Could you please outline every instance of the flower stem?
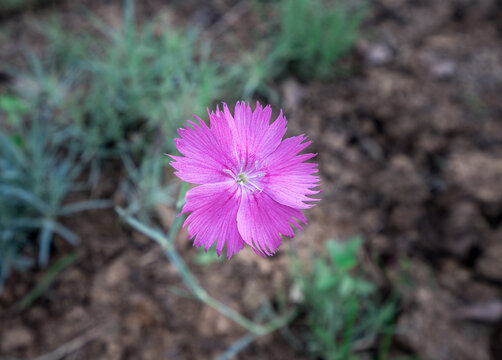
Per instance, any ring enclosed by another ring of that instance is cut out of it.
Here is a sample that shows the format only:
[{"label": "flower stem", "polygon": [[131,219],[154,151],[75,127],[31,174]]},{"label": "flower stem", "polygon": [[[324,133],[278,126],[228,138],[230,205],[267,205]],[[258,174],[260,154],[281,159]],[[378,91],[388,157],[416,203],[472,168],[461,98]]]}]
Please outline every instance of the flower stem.
[{"label": "flower stem", "polygon": [[[176,236],[184,219],[184,216],[178,215],[175,219],[170,229],[168,236],[161,232],[151,228],[128,214],[121,208],[115,208],[119,215],[132,227],[158,243],[163,249],[166,255],[178,272],[180,276],[187,286],[198,299],[246,329],[255,337],[263,336],[276,330],[284,326],[291,321],[297,314],[296,309],[287,313],[283,316],[277,317],[273,319],[268,323],[264,325],[253,322],[218,300],[209,295],[205,289],[200,286],[173,245]],[[188,188],[187,184],[183,183],[177,203],[177,213],[180,214],[181,207],[183,206],[185,195]]]}]

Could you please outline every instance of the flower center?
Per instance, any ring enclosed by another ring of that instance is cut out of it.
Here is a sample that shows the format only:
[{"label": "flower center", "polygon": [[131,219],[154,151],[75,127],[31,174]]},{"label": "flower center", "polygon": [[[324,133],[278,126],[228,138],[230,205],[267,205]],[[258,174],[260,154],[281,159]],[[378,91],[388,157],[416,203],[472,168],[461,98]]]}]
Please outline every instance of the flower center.
[{"label": "flower center", "polygon": [[246,174],[245,173],[241,173],[237,175],[236,182],[240,184],[246,184],[248,181],[249,180]]},{"label": "flower center", "polygon": [[253,192],[257,190],[263,191],[263,185],[260,179],[266,175],[265,173],[260,171],[256,169],[256,163],[255,167],[251,167],[246,169],[241,169],[237,173],[229,169],[222,170],[229,175],[234,179],[236,183],[245,188]]}]

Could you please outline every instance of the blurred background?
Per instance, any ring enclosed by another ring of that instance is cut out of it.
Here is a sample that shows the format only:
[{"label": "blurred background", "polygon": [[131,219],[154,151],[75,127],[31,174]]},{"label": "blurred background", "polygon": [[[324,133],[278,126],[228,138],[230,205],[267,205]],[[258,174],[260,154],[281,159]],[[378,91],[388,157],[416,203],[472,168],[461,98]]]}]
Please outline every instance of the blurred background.
[{"label": "blurred background", "polygon": [[[0,0],[0,359],[251,359],[502,360],[502,3],[496,0],[142,0]],[[248,318],[263,321],[294,307],[298,316],[280,330],[243,345],[244,328],[193,298],[158,245],[123,222],[114,209],[118,206],[150,226],[168,231],[173,223],[180,184],[163,153],[175,153],[176,129],[194,114],[207,120],[206,110],[224,101],[231,104],[240,99],[272,105],[275,115],[281,107],[289,121],[288,136],[305,133],[313,142],[309,149],[317,154],[322,182],[322,202],[305,212],[309,225],[293,239],[285,239],[277,256],[263,259],[247,248],[230,260],[218,259],[213,248],[206,253],[195,248],[182,230],[174,241],[177,250],[206,291]]]}]

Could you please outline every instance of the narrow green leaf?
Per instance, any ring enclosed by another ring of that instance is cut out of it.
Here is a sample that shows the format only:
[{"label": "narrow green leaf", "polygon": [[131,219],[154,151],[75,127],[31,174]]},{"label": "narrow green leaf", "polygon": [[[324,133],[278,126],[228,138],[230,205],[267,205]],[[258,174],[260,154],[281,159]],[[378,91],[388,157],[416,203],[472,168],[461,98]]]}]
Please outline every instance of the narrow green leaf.
[{"label": "narrow green leaf", "polygon": [[48,269],[34,289],[33,289],[27,294],[22,299],[19,304],[19,308],[23,310],[30,306],[34,302],[44,293],[51,284],[58,274],[62,272],[66,268],[77,260],[80,255],[76,252],[67,255],[60,259],[56,262]]}]

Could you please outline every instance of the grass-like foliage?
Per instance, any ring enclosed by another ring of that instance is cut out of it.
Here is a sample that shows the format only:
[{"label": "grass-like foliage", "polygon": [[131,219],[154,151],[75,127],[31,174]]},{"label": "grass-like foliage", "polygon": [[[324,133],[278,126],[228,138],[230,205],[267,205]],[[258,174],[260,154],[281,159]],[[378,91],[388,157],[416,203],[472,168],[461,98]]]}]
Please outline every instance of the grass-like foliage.
[{"label": "grass-like foliage", "polygon": [[255,95],[263,96],[273,103],[279,102],[279,96],[273,89],[273,82],[288,76],[294,75],[302,80],[321,79],[329,79],[346,73],[347,68],[340,64],[341,58],[350,52],[359,36],[359,30],[367,12],[367,7],[364,0],[280,0],[276,5],[263,4],[258,7],[262,12],[262,16],[272,12],[275,21],[267,41],[260,41],[253,53],[243,51],[240,61],[230,67],[228,74],[229,84],[243,99],[252,99]]},{"label": "grass-like foliage", "polygon": [[218,257],[216,249],[216,244],[207,250],[209,251],[205,251],[203,247],[199,248],[199,252],[195,258],[195,263],[202,266],[210,265],[210,264],[223,261],[224,257]]},{"label": "grass-like foliage", "polygon": [[74,144],[85,158],[97,165],[110,158],[120,159],[125,153],[137,160],[145,153],[145,149],[161,134],[166,141],[162,145],[173,146],[171,139],[176,136],[176,130],[184,120],[195,114],[201,114],[219,95],[222,83],[218,65],[209,59],[209,44],[200,44],[197,30],[177,30],[159,21],[148,22],[139,27],[134,20],[134,0],[125,0],[122,22],[116,29],[92,14],[88,14],[88,19],[95,27],[95,33],[68,33],[55,17],[39,27],[45,38],[44,54],[37,55],[29,49],[25,50],[27,68],[23,69],[8,67],[13,76],[20,80],[14,89],[21,98],[29,103],[58,110],[58,124],[72,127]]},{"label": "grass-like foliage", "polygon": [[244,99],[251,99],[256,95],[260,95],[265,97],[272,103],[278,103],[279,96],[270,84],[284,69],[285,62],[283,62],[282,55],[279,51],[281,49],[268,49],[264,46],[254,52],[244,52],[240,59],[237,63],[230,67],[228,74],[228,85],[235,90],[233,94],[237,94]]},{"label": "grass-like foliage", "polygon": [[338,0],[281,0],[280,5],[280,28],[276,46],[280,48],[284,58],[300,76],[308,79],[314,77],[330,78],[336,73],[334,65],[341,57],[349,52],[357,39],[359,30],[367,9],[358,1]]},{"label": "grass-like foliage", "polygon": [[169,162],[168,158],[164,156],[158,147],[147,147],[140,165],[136,165],[133,159],[127,154],[122,154],[122,160],[126,170],[127,176],[120,184],[122,194],[123,194],[128,205],[127,210],[129,214],[137,214],[144,222],[156,212],[156,208],[159,204],[170,206],[175,205],[172,193],[176,186],[168,181],[168,171],[166,171]]},{"label": "grass-like foliage", "polygon": [[77,119],[81,132],[85,152],[94,159],[99,158],[117,157],[124,152],[134,152],[144,148],[152,139],[152,134],[164,133],[166,139],[172,139],[175,135],[175,130],[183,120],[195,113],[201,113],[203,109],[215,99],[219,83],[215,65],[207,59],[208,49],[204,49],[197,45],[197,31],[177,31],[159,23],[152,22],[141,28],[135,25],[133,1],[126,1],[121,29],[114,29],[95,17],[90,17],[105,37],[92,45],[94,51],[84,61],[88,90],[82,100],[82,111]]},{"label": "grass-like foliage", "polygon": [[[389,341],[389,330],[395,315],[395,306],[393,302],[382,302],[378,299],[376,286],[361,275],[354,274],[357,263],[357,252],[361,244],[361,238],[354,238],[344,243],[330,241],[326,243],[327,258],[317,258],[312,265],[312,270],[308,273],[298,271],[294,272],[304,298],[304,304],[309,330],[306,336],[308,350],[314,356],[318,356],[327,360],[342,360],[355,359],[355,352],[378,348],[382,359],[386,358],[386,353]],[[378,345],[379,336],[385,332],[383,339]]]},{"label": "grass-like foliage", "polygon": [[[23,270],[33,263],[30,255],[37,251],[39,265],[46,265],[49,260],[51,244],[55,234],[72,244],[78,243],[78,236],[57,219],[79,211],[111,205],[106,201],[93,200],[64,204],[69,194],[78,188],[77,179],[83,168],[76,155],[71,153],[60,144],[65,140],[65,132],[58,132],[46,116],[38,113],[32,113],[27,121],[18,120],[20,106],[13,107],[15,96],[6,102],[6,97],[2,97],[3,111],[7,113],[8,124],[0,129],[0,209],[0,288],[12,268]],[[5,103],[10,104],[10,108],[5,108]]]}]

